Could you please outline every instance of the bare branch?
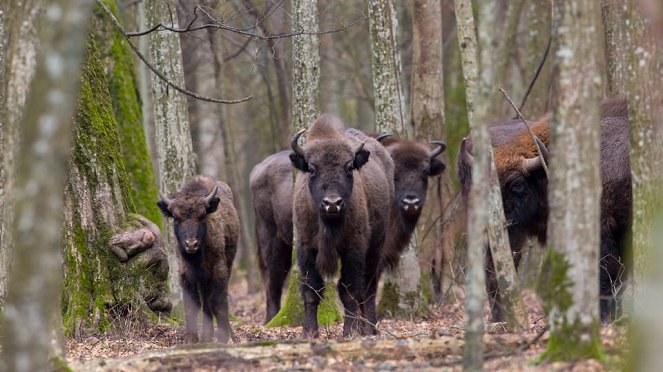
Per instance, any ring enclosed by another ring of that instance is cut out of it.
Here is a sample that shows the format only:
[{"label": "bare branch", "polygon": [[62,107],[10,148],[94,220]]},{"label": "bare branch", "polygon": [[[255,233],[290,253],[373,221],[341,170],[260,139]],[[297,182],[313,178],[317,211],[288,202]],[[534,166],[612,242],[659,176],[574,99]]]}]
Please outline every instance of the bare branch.
[{"label": "bare branch", "polygon": [[515,111],[518,117],[522,122],[525,126],[529,133],[537,149],[539,155],[541,159],[543,167],[547,178],[549,175],[549,173],[545,158],[538,142],[535,138],[535,136],[526,120],[523,117],[519,109],[515,105],[514,103],[506,92],[501,86],[499,89],[503,94]]},{"label": "bare branch", "polygon": [[228,104],[235,104],[247,101],[253,98],[251,95],[237,100],[226,100],[202,96],[179,86],[170,81],[167,76],[166,76],[147,60],[147,59],[131,41],[123,27],[115,16],[101,0],[96,0],[97,3],[111,19],[117,28],[125,37],[128,44],[145,65],[162,80],[170,86],[181,93],[199,100],[210,102]]}]

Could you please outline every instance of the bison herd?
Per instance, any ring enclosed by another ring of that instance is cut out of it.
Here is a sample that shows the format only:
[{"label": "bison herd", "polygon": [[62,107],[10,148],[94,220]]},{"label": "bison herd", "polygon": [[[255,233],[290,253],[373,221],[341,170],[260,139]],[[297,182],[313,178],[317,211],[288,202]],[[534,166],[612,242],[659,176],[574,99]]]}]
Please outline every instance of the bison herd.
[{"label": "bison herd", "polygon": [[[425,202],[428,179],[440,175],[446,167],[437,157],[447,148],[443,141],[432,141],[431,145],[347,129],[339,118],[326,113],[312,123],[303,146],[299,143],[304,129],[292,138],[291,149],[268,156],[251,171],[250,180],[259,262],[266,293],[266,323],[278,313],[284,282],[291,268],[294,240],[298,267],[301,272],[301,291],[305,310],[303,331],[305,337],[318,337],[317,310],[327,278],[339,275],[337,290],[345,311],[344,336],[377,334],[376,294],[381,274],[397,266],[401,254],[410,241]],[[218,323],[218,340],[225,343],[232,337],[228,308],[228,283],[237,246],[239,224],[230,189],[226,184],[206,176],[196,176],[171,196],[160,194],[158,205],[165,216],[172,218],[178,247],[180,280],[184,295],[187,342],[211,341],[214,334],[213,318]],[[490,125],[490,130],[514,260],[518,266],[521,249],[528,238],[537,238],[543,245],[546,240],[548,212],[547,180],[534,141],[542,147],[542,156],[547,162],[550,119],[548,115],[531,124],[534,139],[519,120]],[[625,246],[631,210],[631,181],[629,159],[627,110],[623,98],[604,102],[602,109],[601,163],[602,175],[600,268],[601,317],[608,320],[616,314],[615,299],[620,289],[626,255]],[[461,143],[458,159],[458,174],[465,203],[471,186],[472,148],[471,137]],[[490,256],[488,252],[486,284],[494,321],[502,321],[503,311]],[[197,318],[202,307],[202,336],[198,337]]]}]

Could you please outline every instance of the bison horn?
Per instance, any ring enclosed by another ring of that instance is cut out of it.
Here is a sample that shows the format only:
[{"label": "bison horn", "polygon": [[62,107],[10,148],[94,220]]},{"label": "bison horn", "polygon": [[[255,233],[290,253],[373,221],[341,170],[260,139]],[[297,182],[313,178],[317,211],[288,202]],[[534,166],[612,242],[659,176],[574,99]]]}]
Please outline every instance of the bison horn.
[{"label": "bison horn", "polygon": [[464,138],[461,143],[460,153],[462,162],[469,165],[472,165],[474,158],[466,148],[466,144],[467,138]]},{"label": "bison horn", "polygon": [[294,152],[295,153],[300,156],[304,157],[304,152],[300,145],[299,146],[298,141],[300,137],[306,130],[306,128],[303,128],[294,135],[291,141],[291,147]]},{"label": "bison horn", "polygon": [[172,202],[172,200],[168,198],[165,194],[163,194],[161,190],[158,190],[158,193],[161,200],[162,201],[169,207]]},{"label": "bison horn", "polygon": [[216,184],[211,192],[205,199],[207,205],[209,205],[212,201],[214,197],[215,197],[218,190],[218,184]]},{"label": "bison horn", "polygon": [[434,144],[438,146],[435,149],[431,151],[429,156],[431,160],[432,159],[436,157],[446,150],[447,146],[447,144],[443,141],[432,141],[429,143]]},{"label": "bison horn", "polygon": [[380,142],[384,139],[388,137],[393,136],[391,134],[387,133],[383,134],[378,135],[375,139],[379,142]]},{"label": "bison horn", "polygon": [[353,153],[355,156],[358,152],[362,150],[365,144],[365,142],[360,142],[360,143],[352,149]]},{"label": "bison horn", "polygon": [[541,150],[541,155],[537,156],[533,158],[523,159],[521,164],[522,168],[531,173],[540,169],[544,166],[542,160],[547,163],[549,158],[549,153],[545,144],[537,137],[539,136],[534,136],[534,139],[539,146]]}]

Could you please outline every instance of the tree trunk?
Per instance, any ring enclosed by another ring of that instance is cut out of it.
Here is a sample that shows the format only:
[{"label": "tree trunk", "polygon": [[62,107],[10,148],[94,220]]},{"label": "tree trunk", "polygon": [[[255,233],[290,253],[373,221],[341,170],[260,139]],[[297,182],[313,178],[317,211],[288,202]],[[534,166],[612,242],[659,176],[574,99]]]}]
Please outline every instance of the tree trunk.
[{"label": "tree trunk", "polygon": [[602,354],[599,331],[600,324],[598,308],[599,256],[600,235],[599,231],[601,182],[600,168],[600,119],[601,79],[598,72],[600,49],[593,40],[599,27],[599,10],[597,2],[575,1],[556,2],[556,35],[559,45],[555,53],[556,67],[559,71],[559,102],[554,114],[551,129],[551,144],[554,166],[550,168],[549,185],[550,214],[548,236],[551,247],[547,255],[540,285],[540,292],[550,319],[551,334],[543,359],[568,361],[590,358],[600,358]]},{"label": "tree trunk", "polygon": [[11,1],[3,12],[6,38],[2,39],[4,54],[2,62],[3,66],[6,70],[5,80],[2,87],[5,99],[0,100],[2,107],[2,139],[0,151],[3,166],[1,170],[2,193],[0,195],[0,202],[3,206],[0,210],[0,303],[4,302],[7,289],[7,277],[13,258],[13,239],[14,193],[16,152],[20,144],[22,128],[20,124],[24,106],[31,88],[31,84],[36,68],[37,61],[35,57],[39,43],[38,31],[40,15],[42,14],[45,2],[41,0],[29,0],[22,3]]},{"label": "tree trunk", "polygon": [[[60,319],[61,243],[62,199],[71,131],[70,120],[74,107],[80,62],[83,54],[85,29],[90,2],[61,0],[48,3],[51,10],[39,23],[40,52],[33,56],[37,67],[26,111],[20,121],[24,140],[16,152],[16,218],[14,222],[15,244],[15,260],[8,282],[2,330],[2,369],[12,371],[50,370],[62,366],[64,353]],[[54,66],[53,60],[61,62]]]},{"label": "tree trunk", "polygon": [[[317,34],[306,34],[293,37],[293,104],[292,108],[293,118],[293,134],[313,123],[319,114],[319,87],[320,63],[319,40]],[[294,259],[297,251],[293,250],[293,266],[290,273],[289,284],[284,304],[276,315],[266,326],[268,327],[301,324],[304,318],[303,300],[300,293],[301,279],[301,273]],[[309,33],[318,33],[318,19],[317,0],[292,0],[293,16],[293,32],[304,30]],[[323,298],[318,309],[317,318],[320,325],[332,324],[341,319],[340,313],[336,304],[336,296],[334,283],[326,282]],[[297,247],[297,242],[293,239],[293,247]],[[292,232],[294,238],[297,232]]]},{"label": "tree trunk", "polygon": [[[172,89],[163,81],[152,76],[152,90],[155,126],[155,143],[158,162],[159,186],[161,192],[168,194],[174,192],[180,188],[182,184],[192,177],[196,172],[185,97]],[[176,85],[184,86],[182,62],[179,36],[171,32],[152,32],[149,36],[149,55],[152,63],[158,66],[168,79]],[[178,254],[172,224],[165,220],[163,228],[163,238],[168,254],[169,266],[174,269],[169,271],[169,283],[175,307],[182,301],[182,291],[179,284],[179,280],[177,254]],[[148,25],[155,25],[161,23],[178,28],[173,0],[151,1],[145,3],[145,13]]]}]

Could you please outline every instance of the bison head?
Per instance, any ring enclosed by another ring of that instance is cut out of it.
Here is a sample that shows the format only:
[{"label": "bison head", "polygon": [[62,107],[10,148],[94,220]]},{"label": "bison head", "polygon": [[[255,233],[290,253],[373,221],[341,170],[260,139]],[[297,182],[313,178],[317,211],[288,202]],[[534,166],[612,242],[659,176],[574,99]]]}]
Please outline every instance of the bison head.
[{"label": "bison head", "polygon": [[[547,163],[549,158],[546,146],[536,135],[535,140],[542,150],[542,156],[525,157],[521,155],[515,155],[513,150],[509,144],[495,148],[495,161],[499,179],[505,216],[509,229],[509,236],[512,249],[517,250],[522,246],[528,236],[537,236],[539,240],[544,241],[546,232],[546,224],[548,212],[547,195],[547,178],[543,166],[542,158]],[[471,154],[471,142],[466,137],[461,144],[458,163],[458,171],[464,197],[468,197],[471,184],[471,169],[474,158]]]},{"label": "bison head", "polygon": [[344,140],[332,139],[311,141],[305,150],[299,146],[298,139],[305,130],[301,130],[292,138],[291,145],[293,152],[289,155],[293,166],[300,171],[308,174],[308,185],[310,194],[319,211],[319,214],[324,221],[332,223],[339,222],[342,218],[352,193],[354,181],[353,174],[355,170],[359,170],[368,161],[370,152],[364,149],[364,143],[360,143],[353,148]]},{"label": "bison head", "polygon": [[208,195],[205,189],[201,187],[201,193],[191,194],[184,194],[178,193],[172,200],[159,191],[160,199],[157,204],[165,216],[174,220],[174,229],[179,248],[183,256],[190,255],[194,255],[200,252],[204,252],[205,240],[207,229],[207,215],[216,211],[220,202],[220,198],[216,195],[218,187],[216,184],[214,188]]},{"label": "bison head", "polygon": [[[439,141],[430,142],[438,146],[431,151],[425,146],[415,142],[404,142],[396,141],[385,145],[394,161],[394,177],[395,199],[399,211],[405,222],[416,224],[421,213],[426,197],[429,177],[437,176],[445,169],[445,165],[436,157],[446,149],[446,143]],[[385,137],[378,135],[378,141]]]}]

